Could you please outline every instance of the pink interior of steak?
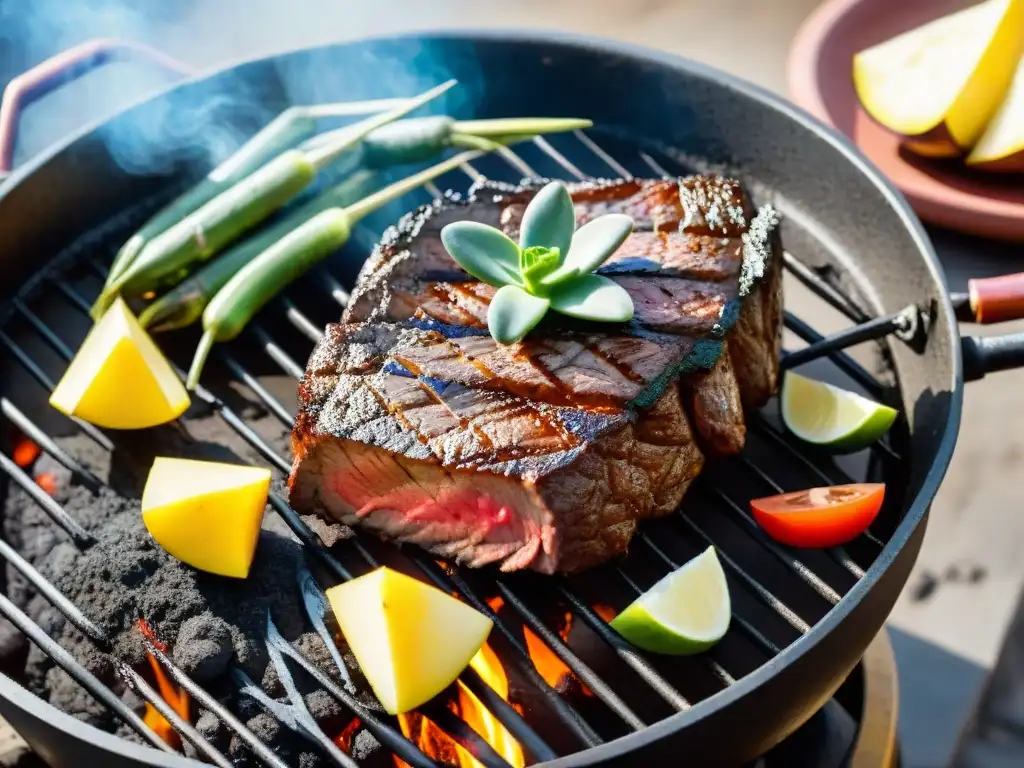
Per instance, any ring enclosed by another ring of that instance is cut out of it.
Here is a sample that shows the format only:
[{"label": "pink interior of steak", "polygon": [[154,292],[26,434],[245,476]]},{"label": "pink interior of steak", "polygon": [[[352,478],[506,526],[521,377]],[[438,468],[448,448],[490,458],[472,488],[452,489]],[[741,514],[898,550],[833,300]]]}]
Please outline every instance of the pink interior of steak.
[{"label": "pink interior of steak", "polygon": [[497,562],[507,572],[527,568],[545,573],[578,571],[625,553],[639,520],[673,511],[704,464],[675,387],[671,389],[651,408],[640,411],[634,424],[625,424],[594,440],[590,449],[571,462],[543,476],[515,482],[502,472],[444,468],[439,462],[416,459],[351,439],[334,439],[313,428],[299,427],[292,443],[296,458],[291,483],[292,501],[298,508],[321,507],[334,519],[375,532],[385,538],[422,547],[432,553],[475,568]]}]

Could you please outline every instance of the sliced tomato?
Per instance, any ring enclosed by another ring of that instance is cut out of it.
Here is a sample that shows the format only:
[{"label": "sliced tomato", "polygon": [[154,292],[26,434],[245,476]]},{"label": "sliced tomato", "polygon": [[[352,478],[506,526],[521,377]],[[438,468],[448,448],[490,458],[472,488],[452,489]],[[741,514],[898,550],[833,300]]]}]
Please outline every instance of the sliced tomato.
[{"label": "sliced tomato", "polygon": [[754,517],[770,536],[781,543],[794,547],[817,548],[836,546],[851,540],[868,528],[878,514],[884,498],[885,485],[864,483],[815,488],[756,499],[750,502]]}]

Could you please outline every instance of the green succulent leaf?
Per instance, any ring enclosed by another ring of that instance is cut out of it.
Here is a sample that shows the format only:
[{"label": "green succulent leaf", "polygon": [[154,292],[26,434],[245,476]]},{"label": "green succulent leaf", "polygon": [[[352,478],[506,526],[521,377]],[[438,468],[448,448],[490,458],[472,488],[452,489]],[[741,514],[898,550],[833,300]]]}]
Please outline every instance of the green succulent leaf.
[{"label": "green succulent leaf", "polygon": [[539,323],[549,308],[549,302],[546,298],[536,297],[519,287],[511,285],[506,285],[497,291],[491,301],[488,312],[488,324],[491,335],[500,343],[509,344],[519,341]]},{"label": "green succulent leaf", "polygon": [[524,284],[519,273],[520,250],[516,243],[498,229],[478,222],[468,221],[459,221],[446,225],[441,231],[441,240],[446,249],[459,266],[475,278],[496,287]]},{"label": "green succulent leaf", "polygon": [[541,189],[528,204],[523,216],[520,233],[520,246],[524,251],[536,245],[551,249],[557,248],[563,255],[568,253],[575,226],[575,214],[572,201],[564,184],[556,181],[548,184]]},{"label": "green succulent leaf", "polygon": [[543,279],[542,284],[549,289],[574,277],[592,272],[602,265],[623,243],[632,231],[634,219],[624,214],[608,214],[583,225],[573,236],[569,252],[565,257],[561,266]]},{"label": "green succulent leaf", "polygon": [[558,248],[552,249],[536,246],[521,251],[519,264],[521,276],[528,291],[536,295],[541,295],[540,284],[545,276],[558,268],[561,254]]},{"label": "green succulent leaf", "polygon": [[606,322],[625,322],[633,318],[634,308],[630,295],[619,285],[607,277],[589,273],[559,286],[550,295],[551,308],[562,314],[576,318]]},{"label": "green succulent leaf", "polygon": [[634,222],[630,216],[623,214],[607,214],[591,221],[579,228],[573,236],[569,252],[563,261],[563,266],[576,268],[581,275],[592,272],[602,265],[625,241],[632,231]]}]

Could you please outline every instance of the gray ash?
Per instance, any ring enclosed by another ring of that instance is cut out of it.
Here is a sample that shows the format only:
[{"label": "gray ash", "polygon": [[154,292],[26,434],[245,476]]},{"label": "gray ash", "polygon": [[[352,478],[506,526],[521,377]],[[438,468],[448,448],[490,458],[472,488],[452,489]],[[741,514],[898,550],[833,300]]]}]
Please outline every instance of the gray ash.
[{"label": "gray ash", "polygon": [[[199,572],[175,560],[153,541],[143,524],[138,502],[153,456],[168,455],[242,463],[263,463],[213,415],[194,408],[182,425],[117,436],[118,447],[111,456],[78,433],[57,442],[110,485],[95,493],[76,483],[69,472],[45,456],[38,460],[32,474],[48,473],[55,479],[55,498],[97,541],[86,551],[80,552],[27,495],[11,483],[4,505],[3,537],[112,639],[106,653],[78,631],[9,565],[6,572],[7,594],[69,652],[141,714],[144,704],[116,677],[114,659],[127,661],[143,674],[149,675],[138,619],[143,619],[166,645],[175,662],[281,754],[289,765],[310,766],[324,764],[308,743],[269,716],[250,698],[238,695],[227,670],[235,666],[260,683],[266,693],[285,702],[285,694],[263,644],[268,611],[283,636],[340,683],[340,677],[326,647],[305,616],[297,576],[306,563],[299,542],[269,506],[250,576],[242,581]],[[135,741],[138,737],[89,696],[46,656],[6,622],[0,622],[0,669],[21,679],[33,692],[73,716]],[[295,667],[290,668],[310,710],[329,736],[337,736],[354,718]],[[249,752],[210,712],[193,711],[197,729],[240,765],[256,764]],[[391,756],[364,729],[355,730],[352,749],[365,765],[392,765]],[[287,430],[250,408],[261,435],[279,449],[287,445]],[[342,647],[344,659],[364,702],[377,706],[351,655]],[[329,545],[352,534],[346,528],[316,521],[315,529]]]}]

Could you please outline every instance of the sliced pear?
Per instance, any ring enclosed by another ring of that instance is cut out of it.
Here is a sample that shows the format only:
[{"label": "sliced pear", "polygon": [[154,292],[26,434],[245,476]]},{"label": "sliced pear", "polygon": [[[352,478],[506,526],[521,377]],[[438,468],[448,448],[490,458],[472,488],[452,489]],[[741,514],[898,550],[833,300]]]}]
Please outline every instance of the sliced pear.
[{"label": "sliced pear", "polygon": [[144,523],[152,536],[169,554],[196,569],[229,577],[244,578],[248,575],[256,549],[272,476],[269,469],[213,462],[157,457],[148,476],[141,504]]},{"label": "sliced pear", "polygon": [[90,331],[51,396],[49,404],[66,415],[78,417],[98,426],[113,429],[141,429],[172,421],[182,414],[190,405],[189,396],[178,376],[123,301],[118,298]]},{"label": "sliced pear", "polygon": [[1015,77],[1009,92],[996,114],[966,160],[967,164],[980,170],[1006,172],[1024,172],[1024,56],[1018,65]]},{"label": "sliced pear", "polygon": [[344,637],[381,704],[389,714],[401,714],[424,704],[451,684],[479,651],[492,627],[491,619],[439,589],[386,567],[382,567],[366,575],[327,590],[326,594]]},{"label": "sliced pear", "polygon": [[871,117],[890,130],[905,137],[907,149],[928,156],[959,155],[974,146],[1005,97],[1024,49],[1024,0],[989,0],[921,26],[856,54],[853,63],[853,79],[859,99]]}]

